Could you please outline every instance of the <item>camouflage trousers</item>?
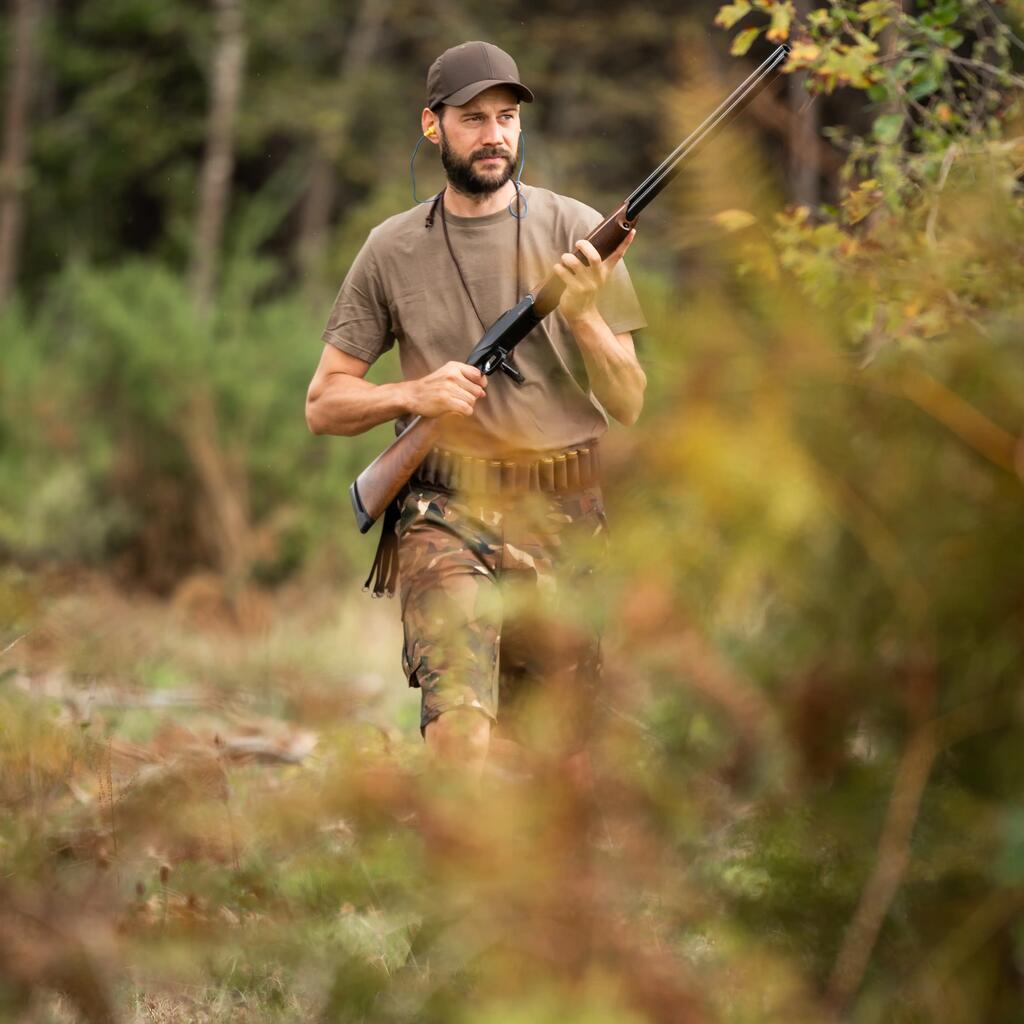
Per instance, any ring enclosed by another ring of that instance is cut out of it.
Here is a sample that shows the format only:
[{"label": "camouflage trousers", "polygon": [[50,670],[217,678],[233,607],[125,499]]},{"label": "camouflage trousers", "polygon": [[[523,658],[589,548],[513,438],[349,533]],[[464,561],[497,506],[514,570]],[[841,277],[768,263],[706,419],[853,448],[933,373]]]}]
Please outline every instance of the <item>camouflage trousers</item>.
[{"label": "camouflage trousers", "polygon": [[585,731],[600,673],[600,604],[593,585],[607,554],[607,524],[600,487],[594,486],[570,493],[478,498],[452,494],[414,483],[404,501],[397,532],[403,633],[403,667],[411,686],[421,688],[421,733],[438,716],[453,709],[475,709],[500,725],[500,731],[526,745],[551,749],[554,744],[577,749]]}]

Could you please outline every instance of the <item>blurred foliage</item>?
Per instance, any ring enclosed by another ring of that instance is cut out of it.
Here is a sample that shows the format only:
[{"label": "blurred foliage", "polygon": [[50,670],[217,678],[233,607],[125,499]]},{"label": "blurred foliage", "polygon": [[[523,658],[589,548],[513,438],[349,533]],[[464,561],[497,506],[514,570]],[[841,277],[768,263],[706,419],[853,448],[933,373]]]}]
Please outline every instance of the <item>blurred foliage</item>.
[{"label": "blurred foliage", "polygon": [[[644,418],[606,444],[613,561],[598,593],[579,593],[573,613],[607,620],[606,672],[591,744],[592,786],[540,751],[522,776],[496,770],[479,795],[427,768],[399,671],[397,607],[363,600],[354,585],[373,542],[353,535],[344,488],[391,430],[343,440],[309,436],[301,408],[331,290],[370,226],[406,204],[403,153],[414,137],[423,68],[443,45],[477,35],[507,44],[543,100],[529,113],[531,179],[605,207],[718,98],[715,48],[667,9],[551,4],[542,12],[477,3],[389,7],[378,61],[354,83],[338,71],[358,10],[313,3],[249,8],[250,56],[233,207],[214,312],[196,317],[183,280],[210,49],[210,11],[196,5],[82,2],[53,9],[34,158],[23,290],[0,318],[0,650],[0,990],[5,1012],[48,1021],[121,1018],[140,1021],[702,1022],[1018,1023],[1024,959],[1023,669],[1024,665],[1024,238],[1020,4],[965,1],[800,5],[762,0],[720,8],[733,52],[786,40],[824,110],[844,112],[828,133],[849,157],[824,206],[785,208],[772,142],[759,151],[746,119],[703,152],[645,225],[630,260],[651,327],[637,341],[650,382]],[[221,446],[245,483],[253,534],[253,585],[233,596],[212,576],[206,507],[181,426],[192,395],[213,394]],[[303,277],[293,251],[311,147],[329,153],[338,189],[325,264]]]},{"label": "blurred foliage", "polygon": [[225,426],[225,443],[243,459],[260,533],[255,573],[272,581],[295,570],[313,552],[329,561],[352,547],[332,525],[347,477],[381,439],[381,431],[351,446],[316,444],[303,423],[302,401],[313,365],[308,340],[320,326],[298,298],[289,296],[255,304],[238,264],[227,267],[226,296],[211,319],[197,316],[180,276],[156,264],[135,259],[106,271],[74,263],[53,283],[52,300],[32,325],[22,327],[15,315],[7,319],[0,468],[6,478],[0,544],[23,558],[123,563],[126,574],[164,588],[204,562],[202,506],[180,431],[190,395],[200,386],[212,385]]}]

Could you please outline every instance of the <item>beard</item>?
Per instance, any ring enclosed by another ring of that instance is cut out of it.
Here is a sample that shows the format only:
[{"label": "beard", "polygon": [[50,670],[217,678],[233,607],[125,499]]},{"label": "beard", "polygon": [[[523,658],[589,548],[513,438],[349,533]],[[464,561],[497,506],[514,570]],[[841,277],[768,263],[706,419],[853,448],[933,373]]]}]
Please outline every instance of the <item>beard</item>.
[{"label": "beard", "polygon": [[[486,196],[498,190],[513,177],[515,163],[505,150],[487,147],[473,151],[466,160],[454,153],[442,128],[441,133],[441,160],[449,181],[457,191],[473,196]],[[486,176],[477,173],[474,168],[474,161],[486,157],[497,157],[505,160],[505,165],[500,171],[492,172]]]}]

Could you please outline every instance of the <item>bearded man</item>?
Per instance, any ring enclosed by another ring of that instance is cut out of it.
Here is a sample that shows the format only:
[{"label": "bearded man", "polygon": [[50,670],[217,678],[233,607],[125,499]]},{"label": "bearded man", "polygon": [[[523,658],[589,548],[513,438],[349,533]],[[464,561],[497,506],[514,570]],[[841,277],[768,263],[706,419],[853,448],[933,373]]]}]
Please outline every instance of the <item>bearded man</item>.
[{"label": "bearded man", "polygon": [[[631,426],[641,411],[646,379],[636,357],[631,331],[647,326],[621,259],[633,235],[604,261],[585,238],[604,218],[580,202],[515,179],[521,132],[519,103],[534,100],[511,56],[492,44],[474,40],[446,50],[430,67],[421,125],[424,136],[439,148],[448,183],[429,204],[393,216],[372,230],[343,281],[322,336],[325,345],[307,395],[306,422],[316,434],[356,435],[388,420],[441,416],[442,440],[413,477],[382,543],[397,539],[404,641],[401,661],[410,684],[421,688],[421,731],[434,754],[480,778],[494,725],[512,726],[514,738],[574,751],[600,666],[600,629],[579,612],[580,589],[600,561],[607,530],[599,479],[598,443],[611,418]],[[513,367],[490,378],[462,361],[489,324],[553,271],[566,283],[560,306],[517,347]],[[371,363],[398,341],[403,381],[375,385],[364,379]],[[577,244],[587,263],[571,253]]]}]

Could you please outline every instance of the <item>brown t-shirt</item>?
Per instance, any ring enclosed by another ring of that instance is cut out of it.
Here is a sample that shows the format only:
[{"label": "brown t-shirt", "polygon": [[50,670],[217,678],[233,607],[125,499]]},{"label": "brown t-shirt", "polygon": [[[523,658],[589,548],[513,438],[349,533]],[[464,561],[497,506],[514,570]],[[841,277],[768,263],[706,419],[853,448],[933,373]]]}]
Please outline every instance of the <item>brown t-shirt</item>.
[{"label": "brown t-shirt", "polygon": [[[483,333],[446,246],[439,212],[431,228],[425,225],[429,205],[396,214],[372,230],[341,285],[322,338],[346,353],[372,363],[397,340],[404,379],[420,378],[451,360],[464,361]],[[514,362],[526,379],[520,387],[500,371],[490,376],[486,396],[476,403],[472,418],[449,418],[443,445],[466,454],[497,455],[513,451],[539,451],[571,447],[602,435],[608,427],[608,416],[589,389],[584,361],[566,321],[558,309],[542,321],[515,349]],[[481,318],[487,326],[521,297],[516,294],[516,219],[505,209],[476,219],[446,214],[450,240]],[[595,210],[575,200],[523,184],[528,209],[521,221],[521,292],[541,285],[560,256],[604,220]],[[620,260],[599,296],[598,309],[616,335],[647,326],[625,267]]]}]

